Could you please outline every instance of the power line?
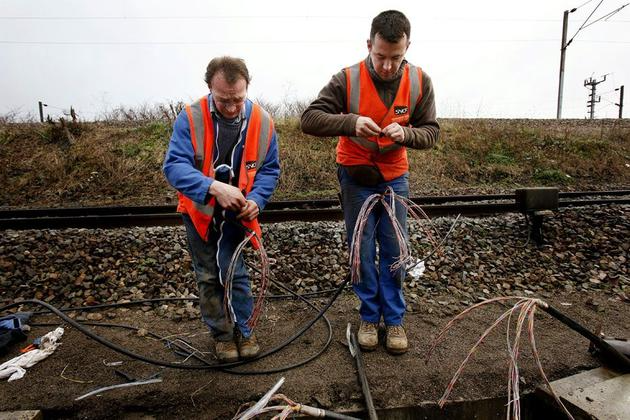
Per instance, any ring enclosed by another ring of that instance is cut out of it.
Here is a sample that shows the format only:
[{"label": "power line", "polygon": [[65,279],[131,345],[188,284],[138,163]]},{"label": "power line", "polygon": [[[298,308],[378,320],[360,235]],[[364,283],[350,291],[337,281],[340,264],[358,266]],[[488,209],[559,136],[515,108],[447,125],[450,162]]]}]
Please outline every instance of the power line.
[{"label": "power line", "polygon": [[368,16],[338,16],[329,15],[331,16],[319,15],[315,16],[303,15],[218,15],[214,16],[0,16],[0,20],[210,20],[233,19],[296,19],[298,18],[309,19],[372,19]]},{"label": "power line", "polygon": [[[602,16],[594,21],[588,23],[589,20],[603,2],[605,0],[600,0],[597,6],[593,9],[589,15],[578,29],[571,39],[566,43],[566,47],[569,46],[580,31],[602,20],[606,20],[614,15],[630,4],[630,3],[627,3]],[[576,9],[571,10],[575,11]]]},{"label": "power line", "polygon": [[[321,19],[332,19],[336,20],[357,19],[371,19],[371,16],[345,15],[347,16],[317,15],[219,15],[215,16],[0,16],[0,20],[30,20],[47,21],[70,20],[80,21],[81,20],[190,20],[218,20],[241,19],[304,19],[308,20]],[[558,19],[532,18],[490,18],[478,17],[437,17],[430,18],[433,20],[485,22],[556,22],[561,21]],[[630,20],[615,20],[609,22],[618,23],[630,23]]]},{"label": "power line", "polygon": [[616,9],[601,17],[585,26],[583,27],[585,28],[589,27],[589,26],[602,20],[606,20],[606,21],[612,16],[617,13],[630,4],[630,3],[626,3],[628,4],[623,5]]},{"label": "power line", "polygon": [[567,44],[567,47],[572,42],[575,37],[580,31],[599,7],[603,2],[605,0],[600,0],[600,1],[597,6],[593,9],[589,15],[578,29],[574,35],[570,39]]},{"label": "power line", "polygon": [[589,0],[585,2],[575,8],[574,9],[574,10],[578,10],[579,9],[585,5],[593,1],[594,0]]},{"label": "power line", "polygon": [[[163,45],[167,46],[188,45],[242,44],[323,44],[354,43],[364,41],[363,40],[293,40],[229,41],[22,41],[10,40],[0,41],[0,45],[57,45],[61,46],[68,45],[105,46],[112,45]],[[436,43],[451,43],[455,42],[468,43],[514,43],[537,42],[558,42],[554,39],[509,39],[505,40],[499,39],[420,39],[415,42]],[[581,40],[580,43],[613,44],[630,44],[630,41],[592,40]]]}]

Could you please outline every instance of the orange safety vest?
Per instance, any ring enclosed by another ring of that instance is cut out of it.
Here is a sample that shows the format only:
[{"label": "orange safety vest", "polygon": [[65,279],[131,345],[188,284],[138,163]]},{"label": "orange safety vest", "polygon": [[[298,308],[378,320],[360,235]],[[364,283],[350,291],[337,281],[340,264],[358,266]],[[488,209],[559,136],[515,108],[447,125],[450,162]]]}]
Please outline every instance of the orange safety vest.
[{"label": "orange safety vest", "polygon": [[[404,68],[399,87],[394,101],[389,109],[385,106],[380,98],[369,72],[365,60],[345,69],[347,90],[347,112],[369,117],[383,129],[391,123],[396,122],[402,126],[408,126],[410,118],[421,98],[422,92],[422,72],[420,68],[407,63]],[[406,148],[387,137],[374,136],[370,138],[341,136],[337,148],[337,163],[345,166],[364,165],[377,166],[385,181],[389,181],[402,175],[408,171],[408,164]]]},{"label": "orange safety vest", "polygon": [[[241,160],[238,182],[238,188],[247,195],[251,190],[257,170],[261,167],[266,157],[273,133],[273,122],[269,114],[257,104],[253,104],[250,115],[246,122],[246,129],[245,146]],[[190,127],[191,140],[195,156],[195,163],[197,167],[205,176],[214,177],[213,156],[213,147],[216,141],[215,137],[213,120],[209,110],[208,97],[204,96],[193,104],[185,105]],[[216,203],[216,198],[212,197],[206,204],[195,202],[182,194],[178,192],[179,200],[177,211],[189,215],[197,231],[204,241],[208,240],[210,224],[213,216]],[[251,241],[253,248],[258,249],[260,245],[258,241],[261,237],[261,229],[257,219],[251,221],[241,220],[242,224],[256,233],[256,237],[252,236]]]}]

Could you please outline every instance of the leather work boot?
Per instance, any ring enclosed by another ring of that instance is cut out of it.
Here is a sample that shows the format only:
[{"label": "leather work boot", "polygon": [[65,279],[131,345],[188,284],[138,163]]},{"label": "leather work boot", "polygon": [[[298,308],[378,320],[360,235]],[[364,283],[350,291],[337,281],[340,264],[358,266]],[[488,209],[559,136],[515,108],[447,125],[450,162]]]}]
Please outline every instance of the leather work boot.
[{"label": "leather work boot", "polygon": [[375,350],[378,346],[378,323],[372,323],[361,320],[359,330],[357,335],[358,343],[361,349],[365,351],[371,351]]},{"label": "leather work boot", "polygon": [[252,333],[251,337],[246,338],[239,335],[238,344],[238,352],[241,358],[245,359],[249,359],[257,356],[260,350],[260,347],[254,334]]},{"label": "leather work boot", "polygon": [[235,362],[238,361],[239,355],[236,343],[232,340],[229,341],[219,341],[215,342],[215,351],[216,355],[220,362],[225,363]]},{"label": "leather work boot", "polygon": [[386,350],[392,354],[402,354],[408,351],[408,342],[405,331],[402,325],[395,326],[386,326]]}]

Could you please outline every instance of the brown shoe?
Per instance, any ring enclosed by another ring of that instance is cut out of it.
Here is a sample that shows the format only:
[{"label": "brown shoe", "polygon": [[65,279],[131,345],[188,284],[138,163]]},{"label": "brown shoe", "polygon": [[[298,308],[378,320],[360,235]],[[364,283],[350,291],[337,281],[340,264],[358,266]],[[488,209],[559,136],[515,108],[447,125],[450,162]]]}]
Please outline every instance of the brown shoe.
[{"label": "brown shoe", "polygon": [[245,359],[249,359],[257,356],[260,351],[260,347],[257,342],[256,336],[252,333],[250,337],[246,338],[239,335],[239,339],[237,340],[238,346],[238,352],[241,358]]},{"label": "brown shoe", "polygon": [[216,355],[220,362],[225,363],[229,363],[238,361],[239,355],[236,343],[232,340],[229,341],[219,341],[215,342],[215,351]]},{"label": "brown shoe", "polygon": [[358,343],[361,349],[365,351],[371,351],[375,350],[378,346],[378,323],[370,323],[362,320],[360,324],[359,330],[357,335]]},{"label": "brown shoe", "polygon": [[408,351],[408,342],[405,331],[402,325],[395,326],[386,326],[386,347],[387,351],[393,354],[402,354]]}]

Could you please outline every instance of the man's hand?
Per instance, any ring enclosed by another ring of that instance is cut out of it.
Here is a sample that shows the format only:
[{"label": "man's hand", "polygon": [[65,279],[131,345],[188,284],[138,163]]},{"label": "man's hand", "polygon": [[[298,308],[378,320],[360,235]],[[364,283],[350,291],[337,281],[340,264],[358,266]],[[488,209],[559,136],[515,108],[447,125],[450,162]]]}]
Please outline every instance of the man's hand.
[{"label": "man's hand", "polygon": [[242,218],[248,221],[250,221],[254,219],[258,216],[259,212],[259,208],[256,202],[252,200],[247,200],[245,206],[238,215],[237,220]]},{"label": "man's hand", "polygon": [[209,189],[209,193],[215,197],[222,208],[234,211],[241,211],[247,204],[247,202],[241,191],[237,188],[231,185],[216,180],[211,183]]},{"label": "man's hand", "polygon": [[399,124],[394,122],[390,124],[386,127],[382,131],[385,136],[391,138],[394,142],[399,143],[403,143],[404,139],[404,132],[403,128]]},{"label": "man's hand", "polygon": [[378,135],[381,131],[380,127],[369,117],[359,116],[356,122],[355,126],[355,130],[356,136],[361,137],[369,137]]}]

